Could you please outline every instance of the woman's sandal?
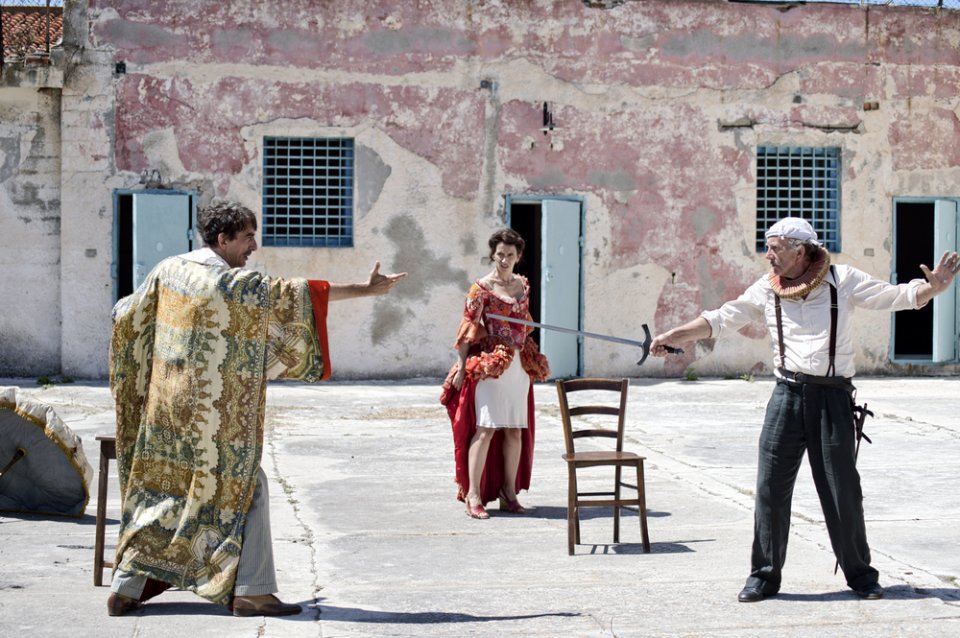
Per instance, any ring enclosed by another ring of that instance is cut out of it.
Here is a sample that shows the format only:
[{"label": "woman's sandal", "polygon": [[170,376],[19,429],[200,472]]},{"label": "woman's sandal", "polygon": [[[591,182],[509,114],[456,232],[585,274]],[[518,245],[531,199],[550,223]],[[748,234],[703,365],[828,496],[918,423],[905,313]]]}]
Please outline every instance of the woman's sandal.
[{"label": "woman's sandal", "polygon": [[501,511],[505,511],[517,514],[526,514],[526,509],[516,499],[512,500],[507,498],[502,488],[500,489],[499,496],[499,507]]},{"label": "woman's sandal", "polygon": [[476,505],[472,505],[469,498],[465,499],[466,505],[466,512],[469,517],[482,520],[489,519],[489,515],[482,503],[477,503]]}]

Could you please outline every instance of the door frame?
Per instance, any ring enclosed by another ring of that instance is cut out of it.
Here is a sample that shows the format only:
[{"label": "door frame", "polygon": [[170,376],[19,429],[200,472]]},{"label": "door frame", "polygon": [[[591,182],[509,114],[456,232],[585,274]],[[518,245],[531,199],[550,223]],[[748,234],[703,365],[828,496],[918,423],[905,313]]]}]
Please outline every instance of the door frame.
[{"label": "door frame", "polygon": [[[520,194],[505,194],[505,225],[512,228],[512,204],[533,204],[540,205],[542,211],[542,202],[548,200],[577,202],[580,208],[580,232],[578,244],[579,283],[577,295],[578,299],[577,322],[577,330],[583,330],[584,312],[585,271],[584,266],[584,253],[586,229],[586,200],[584,196],[576,195]],[[577,360],[577,376],[584,375],[584,340],[583,336],[577,336],[578,347]],[[542,279],[535,284],[542,289]]]},{"label": "door frame", "polygon": [[[960,231],[960,196],[894,196],[891,202],[891,283],[896,283],[899,239],[896,234],[897,226],[897,205],[903,203],[930,204],[934,209],[934,233],[936,229],[936,202],[941,201],[953,202],[957,207],[957,231]],[[891,363],[919,366],[941,366],[955,364],[960,362],[960,342],[954,344],[954,358],[950,360],[935,361],[932,354],[930,359],[922,358],[897,357],[895,352],[896,328],[896,313],[890,313],[890,336],[888,357]],[[960,293],[955,294],[954,325],[953,329],[955,339],[960,340],[960,335],[957,334],[960,327]],[[933,269],[939,256],[935,253],[932,257],[933,263],[927,265]],[[933,331],[936,322],[933,323],[930,337],[932,342],[938,337]],[[952,250],[960,249],[960,238],[955,238],[955,245]],[[931,342],[931,353],[935,350]]]}]

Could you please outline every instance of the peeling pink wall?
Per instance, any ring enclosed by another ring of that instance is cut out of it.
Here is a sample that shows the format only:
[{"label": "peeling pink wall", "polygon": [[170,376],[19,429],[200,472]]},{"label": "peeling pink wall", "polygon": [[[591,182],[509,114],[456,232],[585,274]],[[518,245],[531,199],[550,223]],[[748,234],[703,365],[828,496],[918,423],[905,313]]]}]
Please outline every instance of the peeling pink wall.
[{"label": "peeling pink wall", "polygon": [[[144,137],[152,131],[173,126],[179,144],[180,160],[187,170],[218,175],[235,175],[254,158],[244,148],[240,128],[261,120],[264,104],[268,105],[269,118],[305,118],[347,128],[372,119],[399,144],[443,168],[443,187],[452,195],[466,198],[477,191],[479,175],[476,166],[482,139],[476,136],[463,137],[462,132],[483,130],[483,104],[477,93],[448,89],[429,90],[416,87],[403,88],[356,85],[319,87],[300,83],[285,83],[262,79],[223,78],[210,87],[196,87],[188,80],[167,80],[139,74],[123,76],[118,85],[117,128],[117,169],[137,172],[149,166],[142,147]],[[399,123],[406,119],[418,122],[412,127]]]},{"label": "peeling pink wall", "polygon": [[[445,195],[466,201],[482,199],[485,150],[493,143],[499,191],[585,195],[600,202],[608,218],[610,269],[655,263],[691,285],[692,293],[664,288],[656,303],[656,324],[668,325],[737,295],[757,275],[752,261],[720,239],[744,235],[734,187],[752,185],[754,141],[743,143],[736,132],[718,135],[718,113],[750,118],[749,133],[755,137],[805,130],[837,135],[835,145],[847,146],[843,135],[869,135],[893,157],[893,171],[918,171],[959,165],[958,118],[951,108],[896,111],[882,130],[864,124],[863,100],[878,100],[885,110],[917,98],[951,100],[960,90],[960,12],[893,8],[874,9],[824,4],[787,9],[721,1],[644,0],[608,10],[586,8],[582,2],[463,2],[456,0],[421,3],[372,0],[207,3],[200,12],[195,1],[90,0],[92,43],[128,64],[131,73],[116,78],[116,169],[136,173],[150,165],[143,146],[151,133],[172,128],[184,169],[209,175],[221,187],[259,160],[240,135],[242,127],[283,118],[340,127],[373,126],[407,151],[437,167]],[[549,100],[564,143],[559,151],[539,131],[541,102]],[[492,100],[478,82],[489,75],[501,84],[503,93]],[[223,76],[203,83],[190,78],[200,68]],[[487,120],[492,103],[498,110],[493,128]],[[377,78],[414,78],[406,85]]]},{"label": "peeling pink wall", "polygon": [[955,111],[948,109],[937,109],[924,112],[906,114],[900,117],[890,126],[889,141],[895,167],[899,170],[920,170],[933,167],[942,168],[957,167],[960,163],[960,121]]}]

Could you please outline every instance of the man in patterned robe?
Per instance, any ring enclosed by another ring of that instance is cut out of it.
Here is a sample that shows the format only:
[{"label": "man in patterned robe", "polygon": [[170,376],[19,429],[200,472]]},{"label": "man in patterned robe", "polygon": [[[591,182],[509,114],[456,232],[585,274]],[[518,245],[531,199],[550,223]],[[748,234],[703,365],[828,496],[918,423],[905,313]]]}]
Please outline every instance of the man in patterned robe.
[{"label": "man in patterned robe", "polygon": [[271,540],[266,476],[260,467],[267,379],[296,379],[312,382],[330,377],[326,322],[327,301],[385,294],[406,274],[380,275],[378,261],[365,284],[333,284],[320,280],[270,278],[242,267],[256,247],[256,215],[238,204],[220,204],[200,210],[198,224],[207,247],[160,262],[134,294],[119,301],[114,309],[110,362],[110,384],[117,411],[117,452],[122,510],[120,535],[108,608],[109,616],[122,615],[138,607],[140,602],[172,586],[192,591],[213,602],[230,607],[236,616],[297,614],[302,608],[278,600]]}]

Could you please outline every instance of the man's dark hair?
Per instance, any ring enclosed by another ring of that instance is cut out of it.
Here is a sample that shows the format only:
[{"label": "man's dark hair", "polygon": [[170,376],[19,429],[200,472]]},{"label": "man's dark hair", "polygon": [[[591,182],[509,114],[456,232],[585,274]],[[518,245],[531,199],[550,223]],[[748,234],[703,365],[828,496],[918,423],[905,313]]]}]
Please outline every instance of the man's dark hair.
[{"label": "man's dark hair", "polygon": [[233,202],[224,202],[210,205],[199,209],[197,222],[199,232],[207,246],[216,246],[219,233],[225,233],[228,239],[234,239],[236,235],[249,227],[256,230],[257,226],[256,216],[251,210],[240,204]]},{"label": "man's dark hair", "polygon": [[512,229],[508,228],[504,228],[493,233],[488,242],[490,250],[490,260],[493,261],[493,256],[496,251],[496,247],[501,243],[509,245],[515,246],[518,254],[522,256],[525,245],[525,241],[519,233]]}]

